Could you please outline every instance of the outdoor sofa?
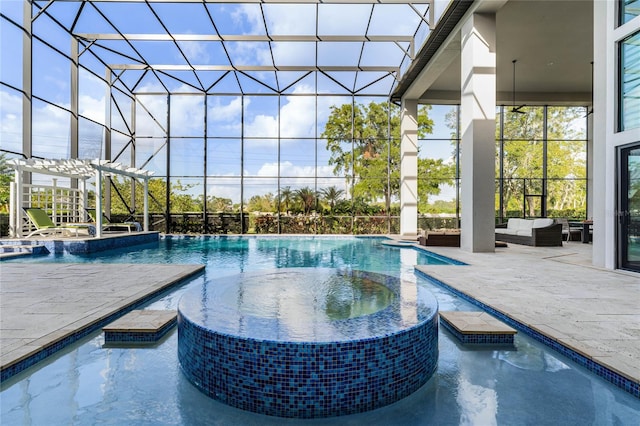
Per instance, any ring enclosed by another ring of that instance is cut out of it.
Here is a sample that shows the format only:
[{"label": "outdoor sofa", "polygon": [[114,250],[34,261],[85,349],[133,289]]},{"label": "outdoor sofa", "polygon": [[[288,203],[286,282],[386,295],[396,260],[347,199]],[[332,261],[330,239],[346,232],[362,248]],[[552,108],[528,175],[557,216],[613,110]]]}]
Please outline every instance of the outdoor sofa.
[{"label": "outdoor sofa", "polygon": [[460,229],[444,229],[442,230],[435,230],[423,231],[418,240],[420,245],[427,246],[437,246],[460,247]]},{"label": "outdoor sofa", "polygon": [[562,246],[562,225],[551,218],[523,219],[517,218],[510,218],[507,223],[497,225],[495,231],[495,237],[496,241],[534,246]]}]

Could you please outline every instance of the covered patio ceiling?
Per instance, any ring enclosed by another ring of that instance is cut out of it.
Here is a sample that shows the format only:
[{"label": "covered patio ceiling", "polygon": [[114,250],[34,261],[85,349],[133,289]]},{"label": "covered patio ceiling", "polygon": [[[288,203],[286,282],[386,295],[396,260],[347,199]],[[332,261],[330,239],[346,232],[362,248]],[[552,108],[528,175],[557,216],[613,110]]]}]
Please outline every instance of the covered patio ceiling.
[{"label": "covered patio ceiling", "polygon": [[424,103],[449,103],[456,104],[460,102],[460,17],[470,9],[480,13],[496,13],[497,104],[511,105],[514,97],[513,60],[516,60],[515,98],[518,105],[586,105],[591,104],[593,47],[593,0],[538,0],[497,0],[473,3],[462,1],[454,1],[450,10],[442,18],[432,33],[438,37],[430,37],[413,65],[405,74],[391,98],[398,100],[403,96],[419,100]]},{"label": "covered patio ceiling", "polygon": [[[320,92],[331,86],[334,92],[356,94],[390,94],[397,84],[402,69],[408,67],[417,49],[427,37],[435,19],[449,2],[428,0],[180,0],[64,0],[33,1],[33,26],[62,28],[71,34],[78,44],[79,63],[104,78],[106,72],[99,72],[100,66],[105,69],[113,83],[132,93],[167,93],[186,92],[243,94],[258,93],[290,93],[301,83],[306,83]],[[35,35],[48,44],[44,34],[34,31]]]}]

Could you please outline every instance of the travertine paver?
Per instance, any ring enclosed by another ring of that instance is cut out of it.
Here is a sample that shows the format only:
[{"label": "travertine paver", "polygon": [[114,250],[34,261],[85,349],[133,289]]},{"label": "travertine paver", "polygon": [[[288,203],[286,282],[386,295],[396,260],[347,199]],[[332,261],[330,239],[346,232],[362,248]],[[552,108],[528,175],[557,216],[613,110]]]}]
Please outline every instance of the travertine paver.
[{"label": "travertine paver", "polygon": [[117,264],[28,264],[4,263],[0,266],[0,364],[3,369],[82,329],[87,327],[151,294],[159,292],[182,280],[203,270],[204,265]]},{"label": "travertine paver", "polygon": [[497,248],[495,253],[470,253],[457,248],[439,247],[428,247],[431,251],[463,261],[470,265],[461,267],[436,265],[416,266],[419,270],[476,299],[504,314],[554,339],[636,382],[640,382],[640,274],[594,268],[590,263],[592,245],[578,242],[570,242],[561,247],[531,247],[509,244],[507,248]]},{"label": "travertine paver", "polygon": [[156,332],[175,319],[177,315],[177,311],[157,310],[135,310],[111,323],[107,326],[103,327],[103,332],[123,332],[127,331],[146,332]]},{"label": "travertine paver", "polygon": [[105,344],[149,344],[158,342],[170,330],[177,324],[177,310],[134,310],[114,321],[103,328]]},{"label": "travertine paver", "polygon": [[440,311],[439,315],[459,332],[463,334],[516,334],[516,330],[510,327],[488,314],[484,312],[445,311]]}]

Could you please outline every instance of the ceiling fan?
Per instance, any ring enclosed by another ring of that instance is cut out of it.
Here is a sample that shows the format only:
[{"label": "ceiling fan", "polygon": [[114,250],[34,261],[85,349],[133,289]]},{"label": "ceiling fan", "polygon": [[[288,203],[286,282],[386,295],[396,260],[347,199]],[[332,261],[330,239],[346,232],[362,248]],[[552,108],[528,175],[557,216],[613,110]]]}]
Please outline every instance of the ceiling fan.
[{"label": "ceiling fan", "polygon": [[517,60],[514,59],[512,62],[513,64],[513,80],[512,101],[512,107],[511,112],[513,113],[526,114],[526,112],[521,110],[525,105],[524,104],[516,107],[516,93],[515,95],[516,89],[516,64]]}]

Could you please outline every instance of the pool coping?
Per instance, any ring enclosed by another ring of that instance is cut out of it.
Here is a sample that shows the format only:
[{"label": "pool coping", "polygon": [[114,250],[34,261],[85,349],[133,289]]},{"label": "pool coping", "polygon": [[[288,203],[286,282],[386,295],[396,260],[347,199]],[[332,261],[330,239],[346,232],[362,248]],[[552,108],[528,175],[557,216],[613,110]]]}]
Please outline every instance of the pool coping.
[{"label": "pool coping", "polygon": [[414,269],[416,274],[426,279],[432,283],[445,289],[478,307],[514,328],[523,332],[537,341],[565,356],[591,372],[634,396],[640,399],[640,381],[602,362],[595,361],[591,355],[584,351],[562,343],[556,337],[528,325],[514,318],[512,314],[505,312],[479,300],[452,285],[446,283],[430,274],[416,265]]},{"label": "pool coping", "polygon": [[[134,289],[135,293],[106,304],[104,300],[93,294],[77,303],[84,311],[79,312],[72,305],[69,309],[73,312],[60,320],[61,325],[57,329],[53,328],[41,337],[18,339],[25,341],[12,345],[2,344],[2,365],[0,365],[0,381],[4,382],[68,346],[97,331],[127,313],[142,306],[202,273],[206,265],[117,264],[119,271],[108,271],[122,282],[124,287],[135,284],[143,288]],[[56,290],[63,281],[65,291],[69,285],[65,278],[83,271],[87,273],[81,276],[95,275],[100,266],[104,267],[103,274],[111,264],[80,264],[4,263],[1,281],[3,315],[12,315],[9,308],[24,294],[15,290],[7,280],[21,274],[28,275],[28,279],[20,282],[20,286],[32,286],[37,291]],[[26,336],[34,336],[38,330],[18,330]],[[38,324],[23,318],[33,328],[39,329]],[[5,336],[16,329],[3,332],[1,338],[11,340]],[[65,313],[58,313],[60,317],[64,317]],[[6,321],[2,320],[3,328]],[[23,314],[24,318],[30,314]]]}]

